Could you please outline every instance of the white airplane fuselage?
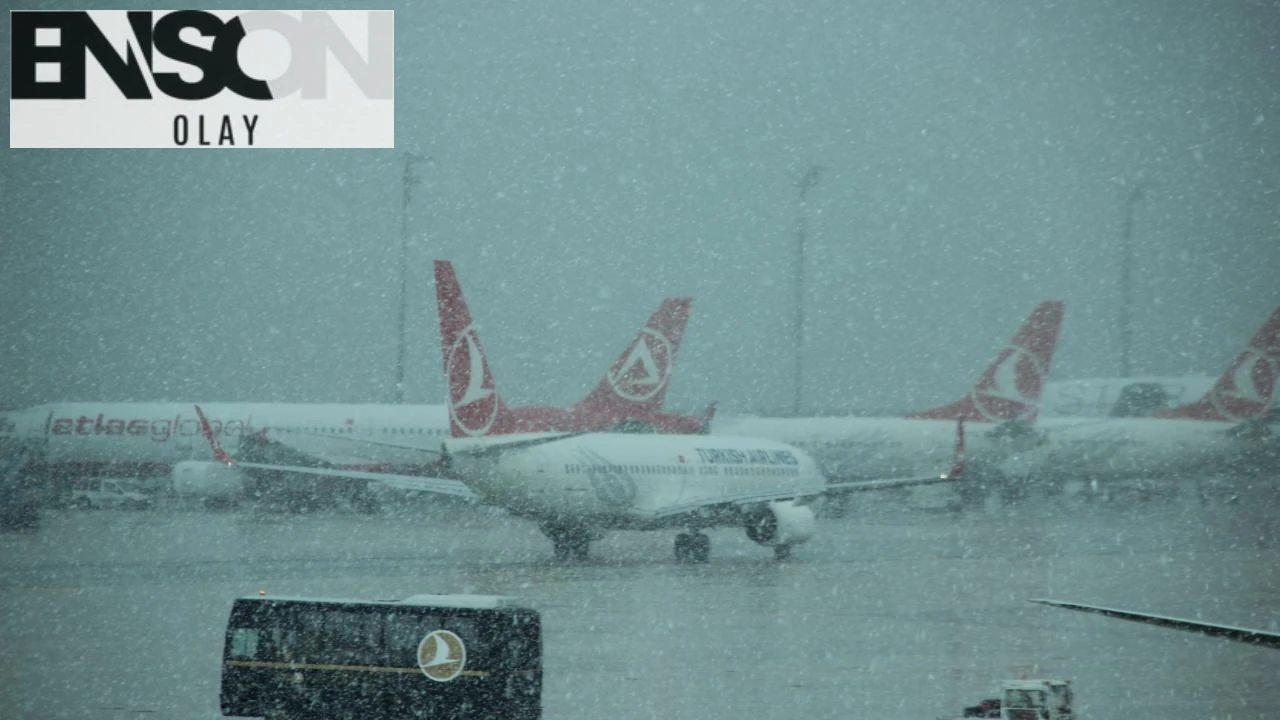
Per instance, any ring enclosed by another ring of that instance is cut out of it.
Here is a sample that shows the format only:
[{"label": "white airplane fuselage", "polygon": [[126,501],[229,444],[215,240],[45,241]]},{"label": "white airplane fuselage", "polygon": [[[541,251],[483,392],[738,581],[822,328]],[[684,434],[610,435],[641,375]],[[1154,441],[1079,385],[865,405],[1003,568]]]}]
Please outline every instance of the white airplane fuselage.
[{"label": "white airplane fuselage", "polygon": [[[1251,470],[1265,463],[1275,464],[1280,453],[1280,438],[1274,433],[1255,438],[1238,430],[1235,423],[1135,418],[1048,418],[1023,426],[974,422],[967,424],[966,453],[972,477],[981,477],[988,469],[1033,479],[1073,477],[1108,480]],[[904,418],[741,418],[717,419],[711,432],[769,439],[793,445],[811,454],[824,476],[837,481],[933,474],[947,471],[954,457],[955,422]]]},{"label": "white airplane fuselage", "polygon": [[[568,437],[539,444],[492,452],[483,451],[488,440],[457,440],[446,442],[456,476],[487,501],[530,519],[585,525],[602,529],[649,529],[700,524],[700,512],[707,527],[717,523],[707,510],[766,503],[781,497],[797,499],[819,495],[827,483],[812,458],[795,447],[765,439],[698,435],[626,435],[601,433]],[[725,522],[736,523],[740,519],[730,511]]]},{"label": "white airplane fuselage", "polygon": [[[41,464],[46,472],[72,477],[115,476],[166,478],[181,463],[214,461],[190,403],[56,403],[0,414],[0,435],[32,440],[41,451]],[[447,409],[442,405],[382,405],[240,403],[210,403],[202,406],[219,441],[232,450],[241,437],[267,429],[270,435],[314,448],[318,459],[343,466],[422,466],[432,459],[425,453],[408,448],[360,446],[355,440],[393,441],[436,453],[449,428]]]},{"label": "white airplane fuselage", "polygon": [[[881,417],[821,417],[799,418],[731,417],[714,420],[711,437],[722,435],[763,438],[792,445],[811,455],[821,472],[831,480],[850,481],[865,479],[937,475],[948,471],[953,464],[957,425],[956,421]],[[990,423],[968,423],[967,454],[971,459],[984,457],[997,449],[997,444],[988,437],[988,432],[1000,426]]]},{"label": "white airplane fuselage", "polygon": [[1124,378],[1087,378],[1046,382],[1042,392],[1039,415],[1040,419],[1059,418],[1101,418],[1122,416],[1124,409],[1119,403],[1124,395],[1142,386],[1158,388],[1164,399],[1163,408],[1168,409],[1192,402],[1212,389],[1217,377],[1192,375],[1188,376],[1148,376]]},{"label": "white airplane fuselage", "polygon": [[1036,426],[1048,442],[1030,454],[1032,474],[1101,480],[1150,477],[1167,478],[1219,472],[1250,472],[1265,458],[1280,449],[1280,438],[1263,434],[1253,437],[1236,424],[1224,422],[1130,418],[1108,419],[1073,419],[1057,418],[1041,420]]}]

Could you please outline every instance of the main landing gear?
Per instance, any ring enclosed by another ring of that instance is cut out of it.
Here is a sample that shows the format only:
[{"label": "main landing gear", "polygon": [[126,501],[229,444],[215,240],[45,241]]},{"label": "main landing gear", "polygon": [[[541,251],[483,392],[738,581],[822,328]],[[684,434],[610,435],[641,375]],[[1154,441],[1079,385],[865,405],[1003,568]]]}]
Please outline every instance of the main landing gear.
[{"label": "main landing gear", "polygon": [[555,559],[559,561],[574,560],[581,561],[587,559],[591,540],[595,539],[590,531],[584,528],[550,523],[541,525],[542,532],[552,541]]},{"label": "main landing gear", "polygon": [[674,543],[674,550],[676,561],[683,563],[705,563],[709,560],[710,548],[710,537],[700,532],[693,531],[686,533],[681,533],[676,536]]}]

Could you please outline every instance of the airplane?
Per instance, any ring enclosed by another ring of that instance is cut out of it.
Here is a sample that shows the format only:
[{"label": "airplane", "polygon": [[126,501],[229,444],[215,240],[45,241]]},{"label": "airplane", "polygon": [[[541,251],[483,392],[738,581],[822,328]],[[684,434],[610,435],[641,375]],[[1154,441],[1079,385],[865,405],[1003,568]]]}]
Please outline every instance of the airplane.
[{"label": "airplane", "polygon": [[[269,479],[228,472],[224,465],[208,458],[198,418],[191,414],[191,403],[56,403],[0,414],[0,438],[19,437],[39,442],[42,459],[25,470],[66,491],[73,478],[104,475],[148,478],[153,489],[204,500],[212,504],[231,503],[243,496],[247,483],[255,493],[278,489],[293,493],[274,476]],[[255,458],[280,460],[282,456],[300,464],[344,468],[354,471],[393,471],[430,475],[438,462],[439,441],[449,433],[449,408],[444,405],[212,403],[202,405],[215,435],[241,444]],[[513,408],[523,428],[574,431],[601,429],[630,423],[677,432],[694,432],[706,426],[714,407],[701,417],[654,412],[663,402],[692,302],[688,298],[667,298],[596,386],[584,399],[570,408]],[[354,485],[314,482],[296,487],[306,498],[352,492]],[[360,493],[350,498],[368,508],[369,495]]]},{"label": "airplane", "polygon": [[1275,431],[1275,392],[1280,373],[1280,308],[1276,308],[1209,390],[1196,401],[1143,418],[1043,418],[1035,426],[1045,441],[1022,457],[1027,473],[1055,485],[1074,478],[1088,481],[1089,485],[1119,479],[1197,475],[1221,471],[1250,471],[1274,466],[1280,458],[1280,439]]},{"label": "airplane", "polygon": [[1082,417],[1148,417],[1158,412],[1190,402],[1212,389],[1217,377],[1204,375],[1181,376],[1147,376],[1083,378],[1045,382],[1040,405],[1040,418]]},{"label": "airplane", "polygon": [[852,481],[873,477],[895,477],[912,475],[943,464],[951,452],[955,423],[961,420],[970,423],[970,480],[959,487],[962,495],[970,498],[983,487],[973,476],[993,471],[1015,454],[1039,443],[1039,438],[1031,429],[1044,380],[1049,372],[1065,308],[1061,301],[1052,300],[1040,303],[1026,319],[1007,346],[1001,349],[967,395],[953,403],[903,417],[725,417],[712,421],[711,433],[759,437],[795,445],[813,456],[824,474],[833,481]]},{"label": "airplane", "polygon": [[1051,606],[1098,614],[1108,617],[1148,624],[1155,626],[1192,632],[1212,637],[1219,637],[1238,642],[1274,649],[1280,649],[1280,633],[1255,629],[1242,628],[1193,620],[1102,607],[1084,604],[1047,599],[1031,599],[1030,602]]},{"label": "airplane", "polygon": [[[476,499],[535,522],[551,541],[556,559],[586,559],[591,543],[612,530],[655,530],[685,528],[673,541],[676,561],[699,563],[709,560],[711,544],[704,530],[721,526],[741,526],[752,541],[772,548],[776,559],[789,558],[793,547],[810,539],[816,530],[814,503],[831,494],[953,482],[964,473],[964,417],[957,420],[951,470],[939,475],[829,484],[812,458],[800,448],[766,439],[722,436],[604,432],[524,432],[500,396],[479,336],[468,322],[442,334],[442,354],[449,385],[450,435],[441,448],[449,478],[353,474],[340,469],[287,467],[243,462],[224,453],[207,422],[205,433],[215,457],[228,468],[324,474],[356,480],[378,478],[422,491]],[[460,361],[456,348],[466,346],[467,357]]]},{"label": "airplane", "polygon": [[[1214,387],[1228,378],[1203,375],[1174,376],[1154,376],[1090,378],[1046,382],[1041,405],[1041,418],[1082,417],[1181,417],[1191,419],[1218,420],[1228,419],[1203,403],[1214,397]],[[1262,400],[1262,392],[1280,368],[1280,357],[1259,352],[1238,357],[1230,373],[1233,387],[1254,391],[1253,405]],[[1231,402],[1236,404],[1247,398],[1241,397]],[[1176,409],[1179,413],[1172,415],[1165,412]],[[1254,373],[1260,373],[1256,381],[1250,376]],[[1219,394],[1224,390],[1231,392],[1230,388],[1219,388]],[[1197,406],[1193,399],[1200,399],[1201,404]]]}]

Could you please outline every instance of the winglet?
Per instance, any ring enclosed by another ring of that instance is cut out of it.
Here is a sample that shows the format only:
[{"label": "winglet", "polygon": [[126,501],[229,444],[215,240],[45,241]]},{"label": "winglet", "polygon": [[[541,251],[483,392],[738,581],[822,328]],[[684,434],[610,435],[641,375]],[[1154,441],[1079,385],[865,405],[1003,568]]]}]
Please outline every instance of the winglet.
[{"label": "winglet", "polygon": [[218,461],[228,465],[235,465],[234,461],[225,452],[213,431],[210,423],[199,405],[195,405],[194,408],[203,434],[209,444],[215,458]]},{"label": "winglet", "polygon": [[666,298],[633,340],[608,370],[597,386],[580,403],[581,410],[590,415],[605,415],[611,417],[624,417],[659,412],[664,402],[671,375],[690,313],[692,299],[687,297]]},{"label": "winglet", "polygon": [[1230,422],[1249,420],[1263,415],[1275,404],[1277,387],[1280,383],[1280,307],[1277,307],[1248,344],[1235,358],[1227,370],[1204,396],[1197,401],[1158,414],[1153,417],[1165,419],[1185,419]]},{"label": "winglet", "polygon": [[1034,420],[1038,410],[1043,385],[1049,373],[1064,312],[1063,301],[1051,300],[1040,304],[1026,320],[1008,345],[1000,352],[968,394],[960,400],[944,406],[909,415],[915,419],[971,420],[981,422],[1000,422],[1019,419]]}]

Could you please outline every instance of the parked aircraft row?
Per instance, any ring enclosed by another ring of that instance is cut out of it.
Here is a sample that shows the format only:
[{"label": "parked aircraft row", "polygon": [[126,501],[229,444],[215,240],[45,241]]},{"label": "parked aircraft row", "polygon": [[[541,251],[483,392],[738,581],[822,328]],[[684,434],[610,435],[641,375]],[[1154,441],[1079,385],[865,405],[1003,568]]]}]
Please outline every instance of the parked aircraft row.
[{"label": "parked aircraft row", "polygon": [[[1080,421],[1045,420],[1047,427],[1028,429],[1036,414],[1036,402],[1050,365],[1062,317],[1062,303],[1052,301],[1041,304],[963,399],[904,418],[754,418],[717,423],[709,436],[604,434],[586,426],[559,432],[519,425],[515,413],[505,405],[451,266],[436,265],[442,360],[449,384],[450,439],[443,444],[441,466],[454,478],[423,485],[424,491],[473,496],[538,522],[561,556],[585,556],[589,543],[606,530],[688,527],[676,540],[676,557],[705,561],[710,543],[699,530],[723,524],[745,525],[749,536],[783,556],[813,532],[812,500],[838,492],[948,481],[955,473],[937,474],[936,468],[948,465],[942,449],[953,455],[964,450],[964,421],[989,426],[974,434],[973,456],[995,465],[1020,455],[1053,457],[1080,427]],[[1259,354],[1268,354],[1280,340],[1280,314],[1278,310],[1205,399],[1165,412],[1169,419],[1110,419],[1091,422],[1106,426],[1109,436],[1123,435],[1120,450],[1107,455],[1093,469],[1114,472],[1116,456],[1148,460],[1150,446],[1185,460],[1198,454],[1224,462],[1239,453],[1229,437],[1208,427],[1264,410],[1271,400],[1250,408],[1241,398],[1257,401]],[[368,474],[271,462],[234,462],[215,446],[217,456],[242,472],[304,472],[364,480]],[[905,466],[922,460],[935,466],[933,474]]]},{"label": "parked aircraft row", "polygon": [[[968,456],[976,467],[1042,475],[1061,469],[1079,477],[1225,466],[1259,449],[1275,450],[1258,418],[1271,407],[1280,355],[1280,309],[1273,315],[1228,370],[1197,402],[1163,412],[1164,419],[1097,419],[1035,418],[1062,318],[1061,302],[1042,303],[962,400],[904,418],[721,418],[672,415],[660,411],[689,310],[688,299],[667,300],[590,395],[572,408],[510,408],[500,398],[451,265],[436,264],[443,364],[450,379],[450,404],[443,406],[205,404],[211,438],[238,442],[239,468],[216,461],[200,438],[201,424],[191,404],[58,404],[0,416],[0,433],[38,439],[44,456],[33,470],[53,478],[100,474],[150,474],[182,494],[228,500],[246,491],[264,497],[280,489],[305,495],[344,494],[361,501],[369,480],[402,483],[459,472],[458,458],[441,456],[441,439],[533,433],[585,433],[641,427],[665,433],[700,432],[785,443],[813,457],[817,471],[830,481],[874,488],[873,479],[910,480],[933,477],[950,465],[958,421],[970,422]],[[566,530],[555,546],[569,555],[584,545],[571,538],[593,534]],[[563,467],[613,467],[608,463],[583,461]],[[582,473],[599,489],[599,472]],[[666,463],[625,463],[640,469]],[[563,448],[560,438],[547,444]]]}]

